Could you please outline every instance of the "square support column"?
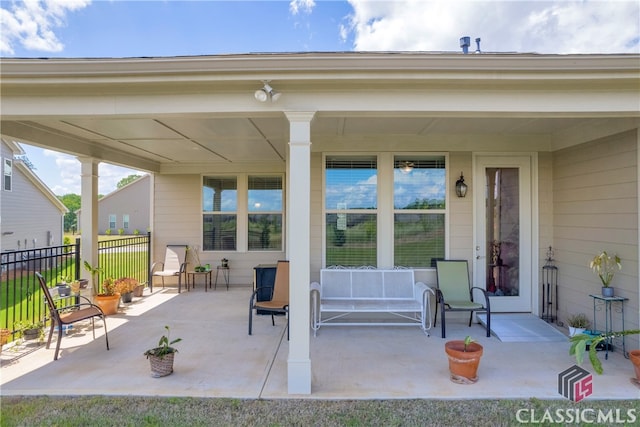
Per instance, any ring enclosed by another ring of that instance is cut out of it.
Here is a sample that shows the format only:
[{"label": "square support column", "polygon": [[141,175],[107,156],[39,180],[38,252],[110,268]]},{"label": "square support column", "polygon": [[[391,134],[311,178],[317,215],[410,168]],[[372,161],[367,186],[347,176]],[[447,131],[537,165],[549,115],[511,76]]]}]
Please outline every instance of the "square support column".
[{"label": "square support column", "polygon": [[92,278],[89,272],[84,269],[84,260],[93,266],[98,265],[98,167],[99,163],[96,159],[85,157],[77,157],[81,164],[81,215],[80,222],[81,242],[81,261],[83,265],[81,268],[81,278],[88,279],[93,286]]},{"label": "square support column", "polygon": [[290,262],[290,292],[289,321],[290,335],[288,363],[288,394],[311,394],[310,328],[310,294],[309,290],[310,278],[310,155],[311,151],[310,126],[315,112],[285,112],[290,124],[290,137],[288,163],[288,177],[287,186],[289,190],[287,209],[287,222]]}]

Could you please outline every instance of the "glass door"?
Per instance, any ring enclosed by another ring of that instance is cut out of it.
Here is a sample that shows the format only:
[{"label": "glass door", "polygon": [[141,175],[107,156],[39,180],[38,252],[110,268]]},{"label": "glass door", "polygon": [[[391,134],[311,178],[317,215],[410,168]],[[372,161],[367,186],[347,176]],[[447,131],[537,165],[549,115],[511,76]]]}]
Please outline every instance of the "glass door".
[{"label": "glass door", "polygon": [[494,157],[482,156],[476,158],[476,175],[474,180],[479,191],[474,191],[477,220],[475,238],[474,284],[483,288],[491,295],[491,311],[502,312],[532,312],[531,239],[532,234],[531,219],[531,159],[527,157]]}]

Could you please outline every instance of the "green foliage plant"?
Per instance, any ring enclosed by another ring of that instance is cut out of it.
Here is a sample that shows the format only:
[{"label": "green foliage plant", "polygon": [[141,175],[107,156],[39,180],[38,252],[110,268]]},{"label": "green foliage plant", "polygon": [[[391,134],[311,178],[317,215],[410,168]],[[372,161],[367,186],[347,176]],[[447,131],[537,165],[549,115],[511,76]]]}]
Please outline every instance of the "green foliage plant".
[{"label": "green foliage plant", "polygon": [[87,271],[91,274],[92,283],[93,295],[98,295],[100,291],[99,286],[98,288],[99,278],[99,274],[103,272],[103,270],[97,266],[93,266],[90,264],[85,260],[84,262],[84,266]]},{"label": "green foliage plant", "polygon": [[170,330],[169,326],[165,326],[166,331],[166,335],[162,335],[160,339],[157,347],[145,351],[144,355],[148,358],[151,356],[155,356],[161,358],[168,354],[179,352],[176,348],[172,347],[172,345],[181,341],[181,337],[170,341]]},{"label": "green foliage plant", "polygon": [[621,270],[622,266],[620,257],[616,254],[611,257],[605,250],[592,259],[590,263],[590,267],[599,277],[602,283],[603,287],[609,287],[612,280],[615,274],[616,269]]},{"label": "green foliage plant", "polygon": [[598,344],[604,341],[614,338],[629,335],[640,334],[640,329],[636,329],[634,330],[618,331],[594,336],[586,334],[579,334],[570,338],[571,345],[569,350],[569,354],[575,357],[578,365],[582,364],[586,350],[586,346],[589,345],[589,360],[595,371],[599,374],[603,373],[602,365],[596,353]]}]

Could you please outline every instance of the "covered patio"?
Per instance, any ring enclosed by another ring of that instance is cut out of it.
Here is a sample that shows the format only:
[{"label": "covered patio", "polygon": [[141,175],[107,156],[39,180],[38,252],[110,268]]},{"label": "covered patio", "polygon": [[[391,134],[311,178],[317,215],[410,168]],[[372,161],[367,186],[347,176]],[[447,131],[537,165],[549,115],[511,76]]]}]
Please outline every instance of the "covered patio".
[{"label": "covered patio", "polygon": [[[287,386],[287,358],[289,351],[283,318],[276,318],[276,327],[272,327],[270,318],[258,316],[254,321],[254,335],[247,336],[247,304],[252,288],[239,286],[207,292],[200,286],[190,292],[177,293],[173,287],[157,291],[120,308],[120,314],[107,318],[111,351],[106,351],[101,328],[93,341],[88,324],[76,329],[63,339],[60,360],[53,362],[53,349],[47,350],[43,346],[19,358],[10,348],[2,352],[1,385],[2,395],[128,395],[218,397],[257,399],[275,399],[296,397],[322,399],[478,399],[519,398],[564,399],[557,391],[557,375],[576,362],[568,355],[568,342],[515,343],[501,342],[494,336],[486,339],[482,326],[475,324],[468,328],[464,319],[448,321],[447,340],[440,339],[439,327],[432,329],[430,338],[414,327],[344,327],[324,328],[310,342],[313,386],[311,395],[290,395]],[[450,382],[444,344],[448,339],[460,339],[470,334],[485,347],[476,385],[460,385]],[[631,364],[617,350],[604,362],[604,375],[593,375],[593,394],[587,399],[638,399],[640,392],[628,379],[634,374]],[[172,338],[180,337],[174,373],[161,379],[152,378],[143,351],[157,344],[166,324],[170,326]]]}]

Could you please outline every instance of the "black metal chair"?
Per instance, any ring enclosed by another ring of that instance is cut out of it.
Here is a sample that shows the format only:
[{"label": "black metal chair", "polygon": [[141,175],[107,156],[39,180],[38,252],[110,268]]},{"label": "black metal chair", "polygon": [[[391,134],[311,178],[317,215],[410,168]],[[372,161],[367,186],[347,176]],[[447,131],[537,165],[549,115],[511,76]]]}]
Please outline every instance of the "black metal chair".
[{"label": "black metal chair", "polygon": [[[437,285],[436,292],[436,306],[434,320],[434,326],[436,325],[438,310],[438,306],[440,306],[441,312],[441,326],[442,338],[446,338],[445,315],[445,311],[470,311],[469,327],[470,328],[474,312],[485,312],[487,316],[486,336],[490,338],[490,320],[491,318],[489,297],[484,289],[477,287],[472,287],[470,282],[467,260],[436,260]],[[473,301],[473,293],[474,289],[481,291],[484,296],[484,304]]]},{"label": "black metal chair", "polygon": [[51,295],[44,279],[40,273],[36,272],[36,275],[44,295],[47,306],[49,310],[51,321],[51,325],[48,340],[46,346],[47,350],[50,346],[53,333],[56,326],[58,335],[54,359],[57,360],[60,348],[61,341],[63,334],[63,326],[68,325],[85,320],[91,320],[93,333],[93,337],[95,340],[95,317],[102,318],[104,325],[105,336],[107,351],[109,347],[106,322],[106,316],[98,306],[91,303],[87,298],[80,296],[77,297],[87,300],[87,303],[77,303],[62,307],[57,306]]}]

